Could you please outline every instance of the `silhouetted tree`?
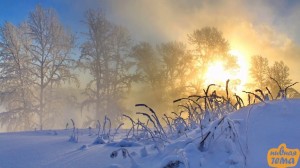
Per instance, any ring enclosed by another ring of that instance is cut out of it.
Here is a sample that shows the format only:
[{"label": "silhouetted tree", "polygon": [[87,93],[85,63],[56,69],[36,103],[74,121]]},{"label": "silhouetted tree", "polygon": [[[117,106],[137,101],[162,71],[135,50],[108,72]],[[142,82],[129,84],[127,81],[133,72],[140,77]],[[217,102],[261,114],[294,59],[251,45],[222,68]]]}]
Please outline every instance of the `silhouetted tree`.
[{"label": "silhouetted tree", "polygon": [[165,94],[172,100],[169,100],[170,102],[175,99],[179,97],[182,97],[187,90],[188,81],[196,75],[193,73],[194,67],[193,62],[193,58],[192,54],[188,51],[185,44],[181,42],[167,42],[169,43],[164,43],[160,44],[157,48],[159,55],[162,59],[161,65],[162,65],[161,72],[162,70],[163,79],[162,83],[163,81],[165,88]]},{"label": "silhouetted tree", "polygon": [[194,53],[198,58],[200,65],[204,66],[210,63],[218,60],[222,60],[225,64],[226,68],[230,68],[237,67],[236,61],[235,57],[229,54],[230,47],[229,43],[223,36],[221,32],[214,27],[205,27],[200,30],[199,29],[195,30],[192,34],[188,34],[188,38],[190,42],[195,48]]},{"label": "silhouetted tree", "polygon": [[224,67],[228,70],[232,70],[238,68],[237,62],[235,57],[234,56],[229,54],[230,48],[229,42],[224,38],[221,32],[214,27],[203,27],[205,28],[195,30],[192,34],[188,34],[188,39],[190,43],[194,47],[193,54],[195,57],[196,62],[194,63],[196,66],[194,73],[199,75],[195,82],[194,80],[191,85],[199,92],[199,84],[198,82],[199,80],[201,85],[204,80],[203,77],[206,72],[208,67],[210,63],[212,63],[216,61],[221,61],[224,63]]},{"label": "silhouetted tree", "polygon": [[156,88],[160,86],[162,75],[160,74],[161,70],[161,61],[152,45],[146,42],[142,42],[138,44],[134,46],[133,46],[131,51],[130,56],[134,59],[136,67],[136,70],[141,77],[143,81],[147,83],[153,89],[158,89]]},{"label": "silhouetted tree", "polygon": [[[273,78],[277,81],[279,86],[284,89],[286,87],[291,84],[291,80],[292,81],[289,77],[289,67],[286,65],[285,65],[283,61],[278,62],[276,61],[269,69],[269,76]],[[271,93],[272,91],[274,96],[275,95],[276,96],[279,90],[279,88],[276,83],[269,78],[269,85],[271,89]]]},{"label": "silhouetted tree", "polygon": [[[289,66],[285,65],[283,61],[277,62],[279,61],[275,61],[273,65],[271,66],[268,65],[268,59],[264,57],[257,55],[252,57],[251,62],[251,66],[250,71],[251,75],[253,78],[253,84],[255,88],[256,89],[260,89],[265,92],[264,94],[268,93],[272,94],[274,98],[276,98],[281,87],[283,93],[284,89],[291,84],[292,80],[289,77]],[[287,92],[289,97],[296,97],[299,95],[297,91],[293,88],[288,88]],[[269,90],[265,90],[267,86]]]},{"label": "silhouetted tree", "polygon": [[136,80],[136,75],[129,72],[133,64],[130,60],[126,58],[130,48],[130,38],[126,29],[115,25],[106,19],[104,13],[91,10],[86,13],[85,23],[87,24],[88,30],[86,34],[87,39],[81,46],[81,51],[80,62],[84,69],[89,70],[92,80],[87,85],[84,93],[89,97],[83,102],[82,107],[89,106],[93,106],[96,114],[96,119],[102,118],[106,115],[110,116],[110,118],[117,118],[118,114],[121,114],[121,101],[125,92],[129,90],[133,81]]}]

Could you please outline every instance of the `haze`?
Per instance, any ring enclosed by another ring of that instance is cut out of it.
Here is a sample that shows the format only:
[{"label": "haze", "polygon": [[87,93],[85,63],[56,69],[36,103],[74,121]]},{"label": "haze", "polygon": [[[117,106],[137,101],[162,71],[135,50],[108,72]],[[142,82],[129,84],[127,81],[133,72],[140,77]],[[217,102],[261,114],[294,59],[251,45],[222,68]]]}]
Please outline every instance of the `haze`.
[{"label": "haze", "polygon": [[[300,16],[300,2],[296,0],[269,0],[263,1],[256,0],[252,1],[242,0],[229,1],[221,0],[192,0],[188,1],[156,0],[116,0],[112,1],[92,0],[83,1],[79,0],[39,0],[19,1],[13,0],[11,1],[1,2],[0,11],[0,23],[2,26],[6,20],[16,25],[20,24],[27,19],[28,13],[34,10],[36,5],[40,5],[46,8],[53,8],[58,14],[58,16],[64,26],[74,32],[76,37],[76,46],[73,57],[77,59],[80,55],[79,47],[86,39],[82,33],[87,31],[86,24],[83,22],[86,11],[90,9],[100,10],[104,12],[109,21],[113,23],[127,28],[130,34],[133,44],[138,44],[144,41],[148,42],[154,46],[158,44],[173,41],[180,41],[186,43],[190,47],[187,35],[198,29],[209,26],[214,27],[221,31],[224,37],[230,43],[230,53],[236,57],[240,68],[239,73],[235,76],[226,72],[220,62],[216,62],[207,68],[211,71],[201,75],[207,76],[206,84],[218,82],[217,80],[224,81],[228,78],[236,78],[241,80],[241,84],[235,92],[240,93],[253,81],[249,73],[251,58],[254,55],[260,55],[268,59],[270,64],[282,60],[289,68],[290,77],[293,82],[300,81],[300,68],[299,64],[300,58],[300,32],[299,28],[300,24],[299,20]],[[128,106],[127,112],[133,109],[133,105],[140,99],[145,101],[149,95],[143,95],[142,94],[132,91],[124,102]],[[80,94],[78,90],[84,89],[90,78],[86,72],[78,71],[81,82],[80,88],[76,91],[72,90],[72,93]],[[78,111],[74,114],[69,113],[63,116],[60,122],[56,127],[63,127],[61,123],[65,123],[70,117],[77,118],[82,123],[84,122]],[[165,110],[161,105],[155,101],[149,100],[148,102],[158,109]],[[210,78],[215,71],[220,71],[225,72]],[[299,91],[300,87],[298,83],[294,88]],[[66,84],[67,88],[73,84]],[[139,83],[134,87],[139,88]]]}]

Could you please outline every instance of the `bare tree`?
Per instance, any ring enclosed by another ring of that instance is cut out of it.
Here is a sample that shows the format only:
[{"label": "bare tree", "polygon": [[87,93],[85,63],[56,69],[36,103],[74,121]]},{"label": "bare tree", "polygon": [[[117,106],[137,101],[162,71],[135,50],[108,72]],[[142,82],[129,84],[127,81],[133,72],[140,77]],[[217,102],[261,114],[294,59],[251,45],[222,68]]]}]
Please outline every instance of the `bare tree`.
[{"label": "bare tree", "polygon": [[32,119],[34,115],[33,111],[35,110],[33,103],[33,95],[31,83],[31,79],[29,69],[29,64],[30,58],[27,51],[23,48],[23,43],[26,43],[26,38],[24,34],[27,26],[23,25],[17,27],[12,24],[7,22],[0,29],[0,73],[1,75],[0,80],[1,96],[3,100],[2,103],[7,111],[1,113],[0,118],[2,125],[7,124],[8,130],[21,130],[28,129],[32,128],[36,126]]},{"label": "bare tree", "polygon": [[45,107],[47,103],[45,100],[45,93],[46,89],[50,89],[54,84],[60,84],[61,82],[68,81],[72,79],[76,81],[76,77],[71,71],[75,62],[71,56],[74,45],[74,39],[73,35],[62,26],[57,17],[55,13],[52,9],[44,9],[38,5],[34,12],[30,13],[27,23],[29,28],[27,33],[30,38],[30,43],[25,45],[26,50],[30,53],[31,61],[30,68],[30,72],[32,76],[33,82],[32,84],[38,89],[38,94],[34,96],[39,102],[39,113],[38,111],[39,119],[39,123],[40,129],[43,129],[44,120],[45,112]]},{"label": "bare tree", "polygon": [[[279,90],[279,87],[284,88],[285,88],[289,85],[290,85],[292,80],[289,77],[289,67],[286,65],[285,65],[283,61],[277,62],[276,60],[275,63],[269,69],[269,75],[271,78],[269,78],[269,84],[272,94],[276,96]],[[276,83],[270,79],[272,78],[276,80],[277,81]]]},{"label": "bare tree", "polygon": [[195,30],[192,34],[188,34],[188,38],[191,44],[195,47],[194,54],[197,56],[200,66],[202,66],[214,61],[219,60],[225,61],[224,62],[226,67],[229,68],[233,68],[237,67],[236,58],[229,54],[230,46],[228,41],[223,37],[222,32],[221,32],[214,27],[203,27],[205,28]]},{"label": "bare tree", "polygon": [[134,60],[135,61],[136,69],[138,73],[141,77],[144,82],[150,86],[152,90],[156,90],[158,86],[160,86],[161,77],[162,77],[160,73],[161,71],[161,61],[152,45],[146,42],[142,42],[132,47],[130,55]]},{"label": "bare tree", "polygon": [[[82,44],[80,62],[84,69],[89,70],[92,80],[87,85],[84,93],[89,97],[83,102],[82,107],[94,106],[95,113],[97,119],[103,118],[103,116],[107,115],[114,119],[121,111],[121,101],[125,92],[129,90],[133,81],[135,80],[135,75],[128,73],[133,64],[125,57],[128,52],[130,43],[130,39],[127,30],[108,21],[103,13],[91,10],[86,13],[85,22],[88,28],[88,32],[86,34],[87,40]],[[112,117],[115,113],[116,115]]]},{"label": "bare tree", "polygon": [[141,79],[140,83],[142,87],[140,89],[138,92],[142,93],[143,100],[138,100],[141,101],[145,101],[149,104],[162,104],[167,101],[166,100],[166,96],[165,91],[166,86],[164,72],[163,74],[162,58],[151,44],[147,42],[140,42],[140,43],[133,46],[131,50],[130,57],[133,58],[136,69],[137,74],[139,75]]},{"label": "bare tree", "polygon": [[193,72],[194,65],[193,64],[193,57],[191,53],[187,50],[186,45],[180,42],[168,42],[170,43],[165,43],[158,45],[157,49],[159,54],[162,59],[162,69],[163,81],[165,87],[165,91],[167,95],[172,99],[168,101],[170,102],[178,97],[182,97],[185,92],[186,94],[188,82],[186,82],[196,75]]},{"label": "bare tree", "polygon": [[252,57],[251,63],[251,67],[250,71],[254,81],[253,85],[254,85],[260,89],[264,89],[263,90],[267,89],[268,94],[272,94],[270,96],[274,95],[274,98],[276,98],[279,92],[283,92],[287,86],[290,92],[288,97],[295,97],[299,96],[299,94],[294,88],[290,88],[295,84],[291,85],[292,80],[289,77],[289,66],[285,65],[283,61],[277,62],[279,61],[275,61],[273,65],[271,66],[268,65],[268,59],[258,55]]}]

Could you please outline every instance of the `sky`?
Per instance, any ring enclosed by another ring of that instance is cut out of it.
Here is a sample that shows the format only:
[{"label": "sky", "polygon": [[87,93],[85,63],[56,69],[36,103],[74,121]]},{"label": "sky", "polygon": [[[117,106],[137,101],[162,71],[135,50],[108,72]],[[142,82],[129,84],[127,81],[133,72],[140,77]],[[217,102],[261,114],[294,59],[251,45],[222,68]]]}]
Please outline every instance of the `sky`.
[{"label": "sky", "polygon": [[[85,11],[89,9],[101,9],[111,21],[127,28],[131,34],[132,38],[134,42],[145,41],[156,43],[171,41],[187,41],[187,34],[191,33],[196,29],[200,29],[206,26],[214,26],[220,30],[231,45],[231,49],[239,52],[242,61],[249,62],[252,55],[261,55],[268,58],[271,64],[275,61],[283,60],[290,68],[290,74],[293,81],[300,81],[300,68],[299,64],[300,58],[300,22],[298,21],[300,17],[300,1],[296,0],[211,0],[124,0],[114,0],[110,1],[98,0],[28,0],[24,1],[18,0],[0,0],[0,25],[7,21],[19,24],[27,18],[29,12],[34,10],[35,5],[39,4],[44,7],[50,7],[56,10],[61,21],[65,27],[69,28],[78,36],[87,29],[83,23]],[[295,87],[299,90],[300,86]]]}]

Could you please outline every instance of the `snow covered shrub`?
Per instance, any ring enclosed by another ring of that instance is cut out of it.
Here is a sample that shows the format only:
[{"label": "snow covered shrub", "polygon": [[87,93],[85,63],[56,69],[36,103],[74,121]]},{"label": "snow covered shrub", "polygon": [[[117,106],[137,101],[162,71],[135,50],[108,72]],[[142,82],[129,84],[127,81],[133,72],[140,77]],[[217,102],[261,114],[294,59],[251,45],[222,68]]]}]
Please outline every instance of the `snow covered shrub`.
[{"label": "snow covered shrub", "polygon": [[85,144],[81,146],[80,149],[81,150],[86,150],[90,147],[89,146]]},{"label": "snow covered shrub", "polygon": [[[185,105],[181,104],[178,105],[178,107],[181,107],[185,110],[180,112],[180,115],[178,115],[174,112],[171,112],[177,116],[175,117],[181,117],[181,114],[186,111],[188,114],[187,123],[186,123],[188,128],[191,129],[195,129],[200,122],[201,118],[201,114],[203,110],[200,104],[196,101],[191,98],[195,96],[190,96],[187,98],[181,98],[173,101],[173,103],[175,103],[179,102],[183,100],[187,100],[187,103]],[[199,112],[197,111],[200,110]]]},{"label": "snow covered shrub", "polygon": [[117,143],[116,142],[114,146],[121,147],[129,147],[140,146],[140,144],[135,142],[130,141],[126,139],[125,139],[121,140],[121,141]]},{"label": "snow covered shrub", "polygon": [[136,137],[135,135],[136,140],[146,142],[148,141],[150,137],[150,133],[148,131],[149,128],[147,128],[149,121],[149,119],[146,124],[141,122],[140,120],[139,122],[139,118],[136,124],[137,126]]},{"label": "snow covered shrub", "polygon": [[[138,107],[140,106],[145,107],[149,110],[151,114],[149,114],[145,112],[137,112],[136,114],[146,117],[147,121],[147,123],[143,123],[139,120],[136,122],[130,117],[124,114],[122,115],[127,118],[131,121],[132,125],[126,136],[126,140],[137,141],[141,141],[145,143],[146,143],[150,142],[154,144],[154,148],[156,148],[160,153],[160,148],[163,147],[166,142],[168,142],[168,137],[155,112],[153,109],[144,104],[136,104],[137,108]],[[149,123],[151,123],[153,127],[153,128],[148,127]],[[129,137],[131,133],[132,137]]]},{"label": "snow covered shrub", "polygon": [[137,112],[136,114],[140,114],[147,117],[150,120],[153,125],[155,129],[154,131],[157,135],[158,133],[160,137],[161,138],[165,140],[167,139],[167,135],[163,127],[162,126],[160,121],[157,116],[155,111],[151,108],[145,104],[137,104],[134,106],[139,107],[146,107],[151,113],[151,117],[149,114],[141,112]]},{"label": "snow covered shrub", "polygon": [[[114,136],[115,136],[115,133],[116,135],[118,130],[122,125],[122,124],[117,128],[114,135],[111,135],[111,120],[106,116],[105,115],[104,124],[103,122],[102,133],[101,130],[101,124],[99,120],[97,120],[97,126],[98,130],[97,132],[97,136],[94,142],[92,143],[95,144],[101,144],[108,143],[112,141]],[[108,123],[108,128],[106,128],[107,126]]]},{"label": "snow covered shrub", "polygon": [[173,127],[171,122],[173,122],[173,120],[170,116],[169,118],[165,113],[164,116],[162,119],[164,120],[168,127],[168,132],[169,134],[173,134],[175,130]]},{"label": "snow covered shrub", "polygon": [[97,120],[97,124],[96,127],[98,128],[97,137],[100,137],[101,125],[101,124],[99,120]]},{"label": "snow covered shrub", "polygon": [[224,119],[224,117],[222,117],[222,118],[216,121],[209,126],[211,127],[209,127],[207,132],[203,135],[202,134],[202,139],[199,144],[198,149],[202,152],[206,151],[208,148],[211,141],[212,140],[214,139],[214,133],[223,121]]},{"label": "snow covered shrub", "polygon": [[140,167],[133,158],[132,156],[126,148],[120,148],[120,149],[113,151],[110,156],[111,158],[115,158],[119,156],[118,155],[119,151],[122,155],[123,159],[126,159],[128,157],[130,159],[131,163],[131,167],[134,168],[140,168]]},{"label": "snow covered shrub", "polygon": [[217,120],[210,124],[211,125],[207,128],[207,132],[204,135],[200,142],[198,147],[199,151],[204,152],[205,152],[210,149],[211,145],[216,143],[218,139],[224,147],[225,151],[226,152],[231,155],[227,162],[228,164],[233,165],[242,164],[246,165],[246,153],[245,153],[242,145],[241,144],[238,133],[235,122],[236,123],[240,123],[232,120],[226,116],[218,120]]},{"label": "snow covered shrub", "polygon": [[168,141],[161,137],[160,134],[154,132],[155,130],[153,131],[143,123],[140,122],[139,125],[141,125],[143,128],[145,132],[144,132],[145,137],[146,137],[150,136],[149,137],[148,139],[143,139],[145,138],[139,139],[146,143],[150,140],[153,144],[153,148],[157,150],[160,154],[161,150],[160,148],[163,148],[166,141],[167,143]]},{"label": "snow covered shrub", "polygon": [[288,94],[287,93],[288,89],[295,85],[296,84],[300,82],[295,82],[289,85],[284,88],[281,87],[278,81],[271,77],[269,78],[272,79],[277,85],[279,89],[278,93],[275,99],[279,98],[282,99],[286,99]]},{"label": "snow covered shrub", "polygon": [[94,145],[101,144],[105,144],[106,143],[102,137],[97,137],[94,141],[93,143]]},{"label": "snow covered shrub", "polygon": [[[103,126],[102,135],[103,139],[108,140],[110,141],[110,137],[111,127],[111,121],[106,115],[105,117]],[[109,125],[108,127],[108,131],[106,133],[106,125],[107,121]]]},{"label": "snow covered shrub", "polygon": [[201,129],[206,128],[211,121],[212,121],[211,112],[210,112],[207,110],[206,109],[204,116],[205,117],[201,120],[200,127],[201,125]]},{"label": "snow covered shrub", "polygon": [[114,137],[118,134],[119,129],[125,124],[123,123],[119,124],[119,125],[115,130],[114,135],[113,133],[111,141],[114,141]]},{"label": "snow covered shrub", "polygon": [[91,136],[92,136],[92,129],[89,125],[88,130],[88,135]]},{"label": "snow covered shrub", "polygon": [[172,154],[168,155],[164,158],[162,159],[159,167],[162,168],[188,168],[190,167],[188,163],[185,163],[186,158],[181,156],[181,154],[183,150],[178,150],[180,151],[176,153],[178,154]]},{"label": "snow covered shrub", "polygon": [[71,120],[73,127],[72,133],[69,139],[70,142],[74,142],[77,143],[78,141],[78,135],[79,131],[78,128],[76,129],[74,120],[72,118]]},{"label": "snow covered shrub", "polygon": [[177,135],[180,136],[184,134],[186,135],[185,133],[186,129],[187,131],[188,129],[187,125],[183,118],[179,117],[175,119],[174,120],[174,125],[176,132]]},{"label": "snow covered shrub", "polygon": [[132,137],[130,138],[134,139],[136,137],[135,134],[135,127],[136,123],[134,121],[131,117],[124,114],[122,115],[127,118],[131,121],[132,125],[132,126],[129,130],[126,136],[128,140],[129,138],[129,136],[132,131]]},{"label": "snow covered shrub", "polygon": [[100,144],[104,144],[105,142],[103,139],[103,138],[100,133],[101,129],[101,125],[99,120],[97,120],[97,129],[98,127],[97,137],[94,141],[93,144],[95,145]]},{"label": "snow covered shrub", "polygon": [[[260,97],[260,96],[254,93],[246,91],[244,91],[242,92],[249,94],[247,95],[252,95],[256,98],[254,99],[258,99],[259,101],[264,103],[265,104],[266,104],[264,100],[264,97]],[[259,89],[256,90],[259,92]]]},{"label": "snow covered shrub", "polygon": [[179,161],[180,160],[176,160],[174,161],[170,161],[162,168],[177,168],[184,167],[184,166],[183,162]]}]

